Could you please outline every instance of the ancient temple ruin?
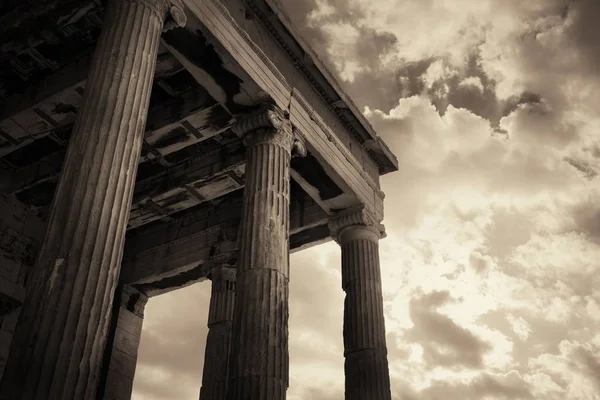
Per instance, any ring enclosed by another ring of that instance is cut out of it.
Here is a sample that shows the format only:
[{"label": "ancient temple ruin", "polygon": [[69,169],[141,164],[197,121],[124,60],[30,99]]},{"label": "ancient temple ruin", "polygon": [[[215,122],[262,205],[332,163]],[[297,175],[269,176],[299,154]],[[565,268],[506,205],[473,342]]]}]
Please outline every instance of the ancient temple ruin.
[{"label": "ancient temple ruin", "polygon": [[378,177],[397,169],[397,160],[301,37],[277,0],[7,0],[0,3],[0,250],[0,400],[130,399],[146,299],[202,280],[212,280],[209,325],[201,399],[285,399],[288,385],[288,300],[289,254],[333,239],[342,247],[342,286],[346,293],[344,323],[346,399],[391,399],[383,314],[378,245],[383,234],[383,198]]}]

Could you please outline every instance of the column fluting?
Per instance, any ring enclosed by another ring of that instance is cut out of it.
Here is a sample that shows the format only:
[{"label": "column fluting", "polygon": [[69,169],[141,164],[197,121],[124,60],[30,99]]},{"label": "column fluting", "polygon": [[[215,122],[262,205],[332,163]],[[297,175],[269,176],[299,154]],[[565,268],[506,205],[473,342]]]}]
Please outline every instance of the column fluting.
[{"label": "column fluting", "polygon": [[82,106],[78,113],[52,206],[45,237],[30,284],[0,389],[0,398],[8,400],[31,400],[94,399],[110,320],[110,312],[121,263],[126,228],[146,120],[160,36],[168,12],[178,25],[185,23],[184,11],[166,0],[109,0],[103,26],[88,76]]},{"label": "column fluting", "polygon": [[246,182],[241,226],[240,249],[236,282],[237,287],[234,317],[229,396],[233,400],[285,400],[288,385],[289,373],[288,334],[289,258],[290,159],[294,142],[291,127],[280,110],[271,110],[239,121],[235,127],[238,134],[244,135],[247,146]]},{"label": "column fluting", "polygon": [[211,270],[209,278],[212,282],[208,322],[209,330],[206,345],[202,383],[200,394],[200,400],[225,400],[227,395],[229,360],[231,352],[231,344],[233,313],[235,303],[236,285],[236,272],[235,268],[221,266]]},{"label": "column fluting", "polygon": [[[372,399],[377,400],[391,400],[390,380],[387,353],[379,252],[380,231],[372,225],[356,223],[356,218],[341,218],[337,223],[335,237],[341,246],[342,256],[342,287],[345,292],[343,329],[345,366],[345,399],[350,400]],[[362,221],[367,222],[364,217],[359,217]]]}]

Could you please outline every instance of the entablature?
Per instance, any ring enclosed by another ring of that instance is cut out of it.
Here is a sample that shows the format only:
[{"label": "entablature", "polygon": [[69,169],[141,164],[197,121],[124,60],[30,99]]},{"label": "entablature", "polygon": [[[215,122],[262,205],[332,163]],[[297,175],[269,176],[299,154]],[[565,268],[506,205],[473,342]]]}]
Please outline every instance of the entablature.
[{"label": "entablature", "polygon": [[[238,257],[238,227],[240,223],[243,203],[242,190],[229,195],[218,202],[183,212],[167,223],[161,222],[149,224],[132,232],[127,236],[120,280],[124,284],[133,285],[151,296],[204,280],[212,267],[222,265],[235,265]],[[310,196],[305,193],[297,184],[293,184],[290,205],[290,251],[293,252],[331,240],[328,225],[329,217]]]}]

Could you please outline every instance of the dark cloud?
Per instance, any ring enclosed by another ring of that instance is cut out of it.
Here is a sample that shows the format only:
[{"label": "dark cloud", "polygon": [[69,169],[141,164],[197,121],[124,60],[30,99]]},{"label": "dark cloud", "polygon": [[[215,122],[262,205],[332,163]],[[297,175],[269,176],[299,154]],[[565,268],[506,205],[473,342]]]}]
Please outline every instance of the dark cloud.
[{"label": "dark cloud", "polygon": [[523,94],[513,96],[507,100],[504,106],[502,113],[503,117],[508,115],[515,111],[519,106],[524,105],[536,105],[541,103],[541,99],[540,95],[534,93],[528,92],[521,93]]},{"label": "dark cloud", "polygon": [[577,361],[581,362],[586,374],[591,378],[597,387],[600,392],[600,359],[598,355],[592,354],[592,352],[582,347],[579,347],[576,352]]},{"label": "dark cloud", "polygon": [[329,39],[322,30],[317,27],[310,27],[308,18],[312,11],[316,9],[317,5],[316,0],[297,1],[295,0],[282,0],[281,2],[286,13],[294,25],[297,27],[301,34],[303,39],[308,43],[319,56],[324,56],[326,53],[326,49],[329,42]]},{"label": "dark cloud", "polygon": [[582,173],[585,178],[591,179],[595,178],[599,173],[596,168],[596,165],[590,162],[584,160],[578,159],[571,157],[565,157],[565,161],[581,173]]},{"label": "dark cloud", "polygon": [[[337,73],[334,62],[328,51],[328,47],[335,38],[330,37],[321,29],[320,25],[314,26],[311,24],[309,18],[312,12],[317,9],[317,0],[311,0],[302,1],[292,0],[281,0],[282,6],[292,22],[298,29],[304,40],[310,45],[312,49],[331,72],[335,74]],[[323,17],[321,22],[326,22],[347,23],[355,26],[357,21],[364,18],[364,12],[358,4],[344,0],[329,0],[328,4],[333,10],[332,14]],[[375,47],[378,42],[384,43],[379,39],[375,37]]]},{"label": "dark cloud", "polygon": [[567,5],[565,16],[571,19],[571,22],[565,31],[565,33],[572,45],[579,49],[584,63],[584,67],[592,74],[598,75],[600,72],[600,44],[598,41],[598,34],[597,25],[600,18],[600,2],[593,0],[570,0]]},{"label": "dark cloud", "polygon": [[[398,40],[393,33],[377,30],[360,23],[365,17],[364,11],[358,3],[345,0],[332,0],[327,3],[332,10],[330,14],[320,18],[318,26],[313,26],[309,20],[310,13],[318,7],[315,0],[302,1],[282,0],[283,5],[292,21],[298,28],[304,39],[309,43],[320,59],[338,79],[339,83],[357,105],[361,108],[366,105],[384,110],[388,110],[397,104],[399,93],[401,89],[400,82],[396,80],[396,73],[381,68],[380,58],[393,50]],[[335,66],[335,56],[328,51],[330,45],[336,38],[325,33],[320,27],[323,23],[342,23],[349,24],[359,32],[357,41],[351,50],[360,62],[361,67],[367,67],[367,72],[359,74],[357,81],[350,83],[339,79],[339,72]]]},{"label": "dark cloud", "polygon": [[419,394],[419,399],[426,400],[446,399],[449,400],[479,400],[485,398],[491,397],[495,399],[517,400],[532,399],[533,397],[527,383],[520,378],[515,372],[504,377],[492,376],[488,374],[483,374],[469,382],[465,383],[450,383],[442,381],[437,381]]},{"label": "dark cloud", "polygon": [[409,314],[414,326],[405,335],[406,339],[422,346],[424,359],[432,367],[436,366],[451,367],[460,366],[470,368],[483,368],[483,354],[492,349],[490,345],[480,339],[468,330],[458,325],[450,318],[443,314],[439,313],[436,309],[451,301],[448,292],[434,292],[411,300],[409,307]]},{"label": "dark cloud", "polygon": [[591,199],[588,202],[579,204],[573,207],[572,214],[579,232],[583,233],[593,241],[598,244],[600,244],[600,205]]},{"label": "dark cloud", "polygon": [[[441,58],[432,57],[415,61],[398,60],[394,68],[382,68],[381,63],[382,57],[393,53],[398,40],[393,33],[375,30],[360,22],[365,12],[355,3],[344,0],[328,1],[334,12],[319,19],[319,23],[347,23],[359,31],[357,42],[353,44],[353,53],[363,70],[357,74],[352,82],[339,80],[352,99],[360,108],[367,106],[373,109],[387,111],[396,106],[399,99],[419,95],[427,95],[442,116],[449,105],[459,108],[466,108],[475,114],[491,121],[492,126],[497,127],[500,119],[516,109],[517,105],[531,102],[534,96],[540,97],[529,92],[510,99],[505,103],[498,100],[495,93],[495,83],[484,71],[479,62],[479,53],[477,49],[467,56],[465,63],[452,77],[436,82],[426,90],[423,75],[435,61],[445,61]],[[283,2],[289,16],[299,28],[304,38],[311,44],[321,60],[339,77],[332,54],[328,51],[328,47],[335,38],[325,34],[318,26],[311,26],[308,16],[317,6],[315,1],[297,2],[288,0]],[[482,85],[482,89],[460,84],[466,78],[478,78]],[[439,89],[443,86],[448,86],[448,92]]]}]

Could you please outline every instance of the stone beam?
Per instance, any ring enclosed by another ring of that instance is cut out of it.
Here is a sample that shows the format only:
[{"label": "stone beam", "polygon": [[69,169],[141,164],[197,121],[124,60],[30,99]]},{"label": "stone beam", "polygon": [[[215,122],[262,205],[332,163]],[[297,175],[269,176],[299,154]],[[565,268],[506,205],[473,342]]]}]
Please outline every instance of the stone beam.
[{"label": "stone beam", "polygon": [[[171,99],[160,105],[153,107],[148,114],[145,137],[146,147],[142,152],[141,160],[156,158],[162,159],[164,165],[169,163],[163,158],[186,147],[196,144],[212,137],[226,130],[232,122],[228,114],[219,113],[214,104],[202,88],[194,88],[176,98]],[[21,191],[42,182],[56,180],[60,174],[65,155],[65,150],[60,150],[33,163],[9,172],[0,173],[0,189],[4,193],[9,194]],[[210,124],[214,124],[219,128],[211,128]]]},{"label": "stone beam", "polygon": [[[227,8],[220,0],[195,1],[191,0],[184,0],[190,28],[195,21],[199,21],[205,35],[215,47],[221,56],[229,62],[238,66],[228,66],[236,70],[243,81],[253,81],[282,109],[288,111],[290,120],[304,140],[309,153],[315,157],[326,173],[347,196],[343,204],[343,208],[362,204],[381,221],[383,217],[383,193],[379,190],[378,172],[374,162],[369,156],[365,149],[351,150],[349,145],[337,135],[339,129],[333,120],[326,122],[320,114],[326,112],[313,106],[313,102],[306,99],[305,95],[312,95],[314,90],[302,90],[302,95],[292,75],[300,73],[286,54],[281,50],[281,57],[269,57],[261,48],[268,45],[273,47],[273,42],[266,30],[256,33],[258,28],[254,22],[244,17],[248,12],[236,2]],[[286,59],[291,68],[280,70],[270,59]],[[259,43],[254,42],[251,36],[261,38]],[[335,134],[331,129],[337,129]]]},{"label": "stone beam", "polygon": [[[235,140],[225,145],[220,149],[208,151],[200,151],[201,155],[192,157],[170,168],[161,168],[156,171],[149,166],[142,167],[138,173],[139,178],[136,183],[128,229],[134,228],[154,220],[162,219],[185,208],[193,206],[205,201],[211,201],[243,186],[242,178],[245,166],[244,155],[244,148],[240,140]],[[53,186],[57,176],[48,176],[44,170],[51,167],[60,169],[60,158],[54,155],[39,161],[38,168],[23,169],[21,177],[46,176],[43,180],[38,183],[40,190],[53,190]],[[30,185],[26,193],[38,189]],[[21,196],[22,192],[17,192],[17,198]]]},{"label": "stone beam", "polygon": [[204,152],[162,172],[153,174],[147,178],[139,180],[136,184],[128,228],[134,228],[171,215],[204,202],[212,201],[244,186],[243,177],[245,169],[244,148],[240,142],[236,141],[220,149],[209,152]]},{"label": "stone beam", "polygon": [[[168,223],[156,222],[130,231],[126,239],[125,252],[121,274],[121,282],[135,284],[151,295],[204,279],[212,264],[231,261],[237,257],[237,226],[241,218],[242,194],[239,190],[224,198],[196,209],[185,211]],[[0,209],[5,217],[1,219],[0,250],[4,256],[14,261],[14,265],[4,262],[0,267],[0,274],[23,285],[25,271],[20,266],[32,267],[45,231],[45,222],[20,205],[0,195]],[[301,190],[298,185],[293,183],[290,219],[290,246],[292,253],[330,240],[327,215],[312,198]]]},{"label": "stone beam", "polygon": [[[207,271],[215,264],[234,264],[237,257],[237,239],[242,207],[242,191],[238,191],[217,204],[211,204],[185,213],[169,223],[153,223],[131,232],[127,238],[121,274],[121,283],[135,285],[149,295],[155,295],[205,279]],[[312,245],[329,241],[330,235],[327,226],[328,216],[312,198],[293,184],[290,217],[290,245],[291,251],[301,250]]]},{"label": "stone beam", "polygon": [[[8,141],[8,145],[0,148],[0,157],[25,146],[38,139],[52,134],[57,127],[66,127],[74,122],[77,111],[80,106],[91,61],[91,54],[87,54],[55,72],[42,81],[40,85],[31,86],[21,94],[11,96],[0,103],[0,134]],[[158,82],[179,72],[183,68],[168,51],[158,56],[156,72],[154,79]]]}]

